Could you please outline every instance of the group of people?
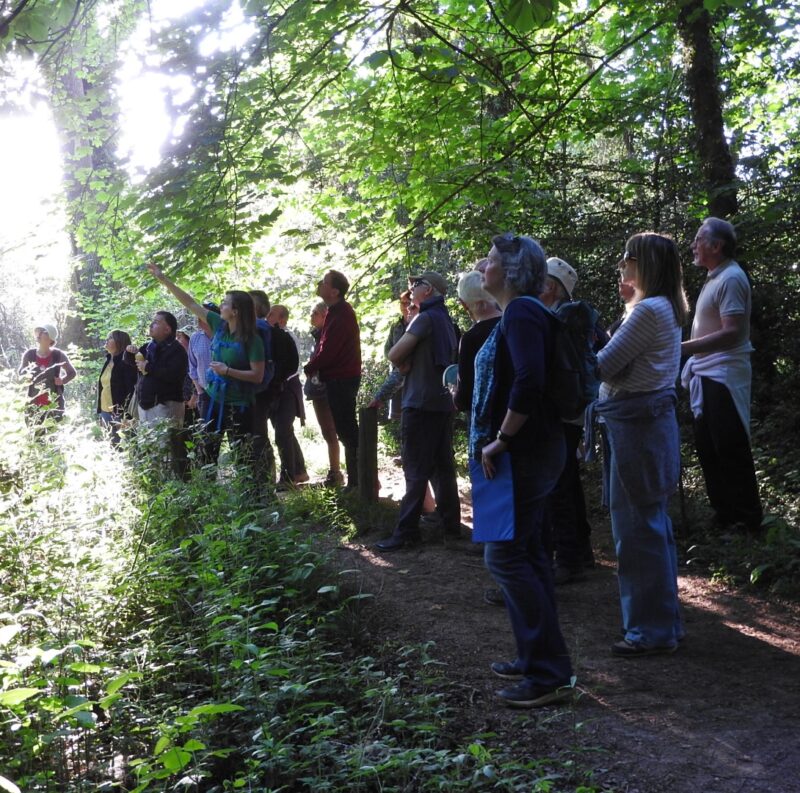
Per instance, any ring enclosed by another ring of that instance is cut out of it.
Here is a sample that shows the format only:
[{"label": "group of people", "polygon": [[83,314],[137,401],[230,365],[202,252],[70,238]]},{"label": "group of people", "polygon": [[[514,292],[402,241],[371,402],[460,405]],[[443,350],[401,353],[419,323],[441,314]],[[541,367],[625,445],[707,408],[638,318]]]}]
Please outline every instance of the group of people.
[{"label": "group of people", "polygon": [[[510,683],[497,694],[512,707],[538,707],[571,697],[572,666],[556,613],[555,584],[573,580],[594,563],[578,464],[581,441],[592,456],[596,426],[603,455],[604,502],[609,507],[618,566],[623,636],[610,647],[614,655],[627,658],[673,653],[685,635],[678,600],[676,548],[667,506],[680,478],[680,447],[676,411],[678,374],[690,395],[697,449],[717,524],[757,532],[763,518],[749,440],[751,291],[747,276],[735,261],[736,233],[730,222],[708,217],[691,243],[695,264],[707,271],[688,340],[682,340],[689,313],[678,249],[672,238],[652,231],[631,236],[617,265],[625,315],[606,332],[591,313],[587,342],[596,353],[600,392],[583,417],[565,421],[548,388],[560,315],[573,304],[578,274],[564,259],[547,257],[535,239],[507,234],[494,237],[488,256],[458,280],[458,298],[475,324],[460,337],[444,302],[450,285],[442,275],[431,270],[411,277],[385,352],[393,370],[369,406],[393,405],[389,413],[401,416],[401,455],[406,487],[393,533],[375,545],[380,553],[394,552],[421,542],[420,522],[435,521],[445,536],[461,536],[460,507],[453,450],[453,419],[456,409],[468,414],[470,457],[490,487],[481,487],[482,498],[492,497],[492,481],[507,469],[512,502],[504,537],[484,542],[485,564],[496,582],[495,599],[506,607],[516,641],[516,658],[491,664],[493,673]],[[301,390],[297,355],[277,373],[288,311],[272,306],[264,292],[228,291],[221,304],[199,303],[151,264],[151,275],[198,319],[199,330],[180,343],[175,315],[161,310],[152,318],[149,342],[137,348],[123,331],[113,331],[106,341],[107,358],[99,379],[97,411],[114,435],[135,394],[140,422],[167,421],[181,426],[187,406],[196,410],[209,438],[206,456],[215,461],[223,434],[246,449],[254,468],[272,455],[266,427],[273,421],[285,480],[296,484],[309,478],[291,424],[302,411],[302,393],[312,402],[329,454],[327,484],[356,486],[358,474],[358,429],[355,404],[361,377],[360,333],[344,274],[330,269],[317,284],[318,303],[311,312],[315,348],[303,369],[307,379]],[[31,400],[40,408],[46,392],[48,410],[63,410],[63,386],[76,372],[55,345],[56,329],[44,324],[36,329],[38,348],[26,352],[21,369],[31,375]],[[452,393],[442,375],[456,361],[459,375]],[[345,472],[340,471],[340,442],[344,448]]]},{"label": "group of people", "polygon": [[[751,294],[748,278],[733,258],[737,239],[732,224],[712,217],[702,223],[692,244],[694,263],[707,271],[688,341],[681,341],[689,311],[677,245],[670,237],[653,232],[631,236],[619,262],[620,292],[626,299],[625,316],[606,343],[598,345],[597,359],[601,383],[599,398],[588,407],[585,419],[586,449],[593,450],[594,426],[600,426],[603,452],[604,496],[610,511],[618,568],[623,636],[610,647],[613,654],[627,659],[674,652],[685,635],[678,599],[676,547],[667,505],[681,477],[676,385],[683,357],[688,357],[680,377],[690,393],[697,449],[716,523],[729,529],[757,532],[763,518],[749,441],[750,340],[749,333]],[[483,277],[483,288],[494,297],[504,313],[475,357],[470,450],[480,461],[485,477],[493,478],[500,455],[509,453],[513,486],[513,540],[485,543],[485,563],[500,587],[516,638],[517,658],[492,664],[494,674],[513,683],[497,694],[515,707],[537,707],[570,698],[572,669],[557,617],[552,564],[545,537],[546,515],[567,457],[575,454],[575,436],[547,398],[548,357],[553,345],[555,316],[545,305],[548,279],[560,281],[569,295],[572,275],[557,261],[547,261],[535,240],[508,236],[495,237]],[[573,551],[586,549],[579,537]],[[573,490],[573,505],[583,498]]]}]

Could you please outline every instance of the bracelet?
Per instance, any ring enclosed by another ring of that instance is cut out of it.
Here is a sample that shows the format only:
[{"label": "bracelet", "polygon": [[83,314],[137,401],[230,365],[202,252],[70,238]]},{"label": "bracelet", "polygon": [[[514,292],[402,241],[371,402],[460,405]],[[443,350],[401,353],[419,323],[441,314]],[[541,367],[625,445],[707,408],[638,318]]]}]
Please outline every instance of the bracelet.
[{"label": "bracelet", "polygon": [[508,445],[512,440],[514,436],[508,435],[501,430],[499,430],[497,434],[496,439]]}]

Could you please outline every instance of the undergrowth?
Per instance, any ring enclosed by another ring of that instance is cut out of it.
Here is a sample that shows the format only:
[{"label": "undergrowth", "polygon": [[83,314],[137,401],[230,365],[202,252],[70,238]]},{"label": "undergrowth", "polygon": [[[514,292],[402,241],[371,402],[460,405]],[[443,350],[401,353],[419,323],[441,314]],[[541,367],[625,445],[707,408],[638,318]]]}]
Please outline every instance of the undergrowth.
[{"label": "undergrowth", "polygon": [[585,776],[572,762],[536,757],[496,743],[494,735],[462,736],[448,708],[448,688],[430,646],[386,647],[366,631],[362,605],[371,601],[353,570],[334,570],[325,550],[355,530],[346,498],[335,491],[309,489],[280,502],[256,501],[234,465],[218,471],[195,471],[187,483],[172,479],[160,454],[133,439],[116,452],[88,426],[68,422],[35,439],[21,421],[21,405],[11,397],[0,411],[0,428],[6,441],[0,452],[0,731],[0,789],[34,791],[298,791],[431,791],[436,790],[591,791]]}]

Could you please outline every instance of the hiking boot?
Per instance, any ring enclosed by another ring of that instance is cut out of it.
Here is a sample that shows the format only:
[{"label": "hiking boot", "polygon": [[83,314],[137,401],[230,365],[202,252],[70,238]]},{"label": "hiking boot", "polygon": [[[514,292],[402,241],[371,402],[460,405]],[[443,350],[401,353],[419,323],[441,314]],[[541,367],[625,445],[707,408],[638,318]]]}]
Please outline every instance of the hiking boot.
[{"label": "hiking boot", "polygon": [[493,662],[490,666],[491,671],[499,678],[509,680],[519,680],[524,676],[517,666],[515,662]]},{"label": "hiking boot", "polygon": [[553,688],[540,686],[526,679],[516,685],[497,691],[497,695],[511,708],[535,708],[572,701],[574,695],[574,689],[568,685]]},{"label": "hiking boot", "polygon": [[402,537],[392,535],[384,540],[380,541],[375,544],[375,548],[380,551],[387,552],[403,549],[410,549],[420,545],[420,538],[416,537]]},{"label": "hiking boot", "polygon": [[667,655],[672,654],[677,650],[677,645],[655,646],[649,646],[624,639],[611,645],[611,654],[617,657],[634,658],[656,655]]},{"label": "hiking boot", "polygon": [[323,482],[324,486],[329,487],[333,487],[342,486],[344,482],[344,478],[341,471],[335,471],[329,470],[325,479]]}]

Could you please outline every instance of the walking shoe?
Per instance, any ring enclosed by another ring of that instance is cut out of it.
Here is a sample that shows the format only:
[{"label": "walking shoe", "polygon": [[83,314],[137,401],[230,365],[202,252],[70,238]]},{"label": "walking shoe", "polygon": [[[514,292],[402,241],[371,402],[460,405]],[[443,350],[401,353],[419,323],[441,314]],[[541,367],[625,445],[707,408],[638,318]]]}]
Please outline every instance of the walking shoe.
[{"label": "walking shoe", "polygon": [[516,685],[497,691],[497,695],[511,708],[535,708],[572,701],[574,695],[574,689],[568,685],[553,688],[543,687],[528,680],[524,680]]},{"label": "walking shoe", "polygon": [[323,483],[326,487],[342,486],[344,482],[344,478],[341,471],[335,471],[329,470],[325,479]]},{"label": "walking shoe", "polygon": [[491,670],[497,677],[508,680],[520,680],[523,676],[522,672],[520,671],[515,662],[493,662],[490,666]]},{"label": "walking shoe", "polygon": [[485,603],[491,605],[505,607],[505,599],[501,590],[493,588],[486,588],[483,597]]},{"label": "walking shoe", "polygon": [[677,650],[677,645],[657,646],[649,646],[636,643],[624,639],[615,643],[611,647],[611,651],[614,656],[620,657],[633,658],[654,655],[668,655],[673,653]]},{"label": "walking shoe", "polygon": [[384,540],[380,541],[375,544],[375,548],[380,551],[388,552],[398,550],[405,548],[412,548],[420,545],[420,538],[416,537],[400,537],[392,535]]}]

